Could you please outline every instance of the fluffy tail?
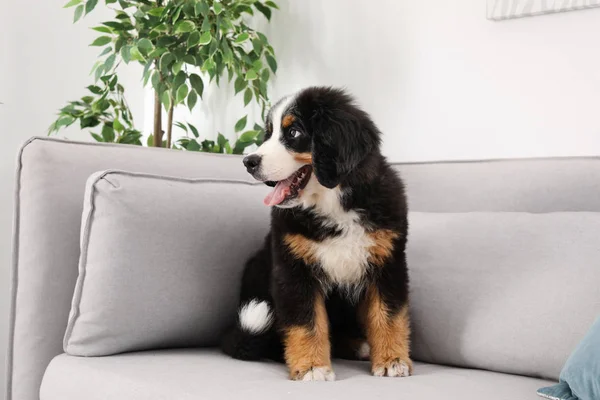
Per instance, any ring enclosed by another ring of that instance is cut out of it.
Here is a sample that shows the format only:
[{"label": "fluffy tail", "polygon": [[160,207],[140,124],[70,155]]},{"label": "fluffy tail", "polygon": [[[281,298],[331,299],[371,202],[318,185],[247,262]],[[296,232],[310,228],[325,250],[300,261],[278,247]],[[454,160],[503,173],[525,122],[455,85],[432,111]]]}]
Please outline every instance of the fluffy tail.
[{"label": "fluffy tail", "polygon": [[271,347],[274,341],[275,332],[273,328],[274,318],[272,307],[269,301],[253,299],[242,304],[238,313],[238,320],[235,327],[227,334],[223,342],[222,348],[224,352],[234,358],[244,360],[257,360],[271,356]]}]

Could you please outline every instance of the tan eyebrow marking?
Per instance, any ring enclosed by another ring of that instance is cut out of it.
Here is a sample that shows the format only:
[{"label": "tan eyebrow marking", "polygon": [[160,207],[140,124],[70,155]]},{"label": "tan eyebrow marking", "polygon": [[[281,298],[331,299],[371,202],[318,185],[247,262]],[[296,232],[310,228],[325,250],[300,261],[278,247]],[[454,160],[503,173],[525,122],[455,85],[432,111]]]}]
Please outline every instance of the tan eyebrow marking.
[{"label": "tan eyebrow marking", "polygon": [[292,124],[295,120],[295,118],[293,115],[289,114],[288,114],[284,116],[282,120],[282,127],[285,128],[286,128],[292,125]]}]

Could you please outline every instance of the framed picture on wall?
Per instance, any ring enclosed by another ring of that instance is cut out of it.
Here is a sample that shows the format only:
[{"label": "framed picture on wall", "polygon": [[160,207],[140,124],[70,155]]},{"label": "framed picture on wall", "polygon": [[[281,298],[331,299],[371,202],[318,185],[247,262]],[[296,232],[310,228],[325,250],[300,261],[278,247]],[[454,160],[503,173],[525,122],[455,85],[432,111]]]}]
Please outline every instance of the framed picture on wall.
[{"label": "framed picture on wall", "polygon": [[600,7],[600,0],[488,0],[487,5],[487,19],[498,21],[508,19],[547,14],[561,12],[579,10],[597,7]]}]

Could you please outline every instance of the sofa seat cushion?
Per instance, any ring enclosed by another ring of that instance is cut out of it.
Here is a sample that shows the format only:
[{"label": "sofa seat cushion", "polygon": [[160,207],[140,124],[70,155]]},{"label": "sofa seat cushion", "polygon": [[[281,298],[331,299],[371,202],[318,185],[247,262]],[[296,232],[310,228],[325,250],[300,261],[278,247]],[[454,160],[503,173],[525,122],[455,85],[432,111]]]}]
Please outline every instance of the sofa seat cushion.
[{"label": "sofa seat cushion", "polygon": [[243,399],[250,400],[254,399],[267,400],[321,398],[330,400],[339,399],[343,400],[381,398],[399,399],[524,400],[536,400],[536,389],[552,383],[538,379],[484,371],[464,369],[421,363],[415,363],[415,375],[408,378],[375,378],[368,374],[368,363],[334,360],[337,382],[289,382],[284,365],[270,362],[245,362],[232,359],[213,349],[180,349],[123,354],[108,357],[88,358],[60,355],[53,360],[46,371],[42,384],[40,395],[40,400],[104,400],[108,399],[139,400],[154,400]]}]

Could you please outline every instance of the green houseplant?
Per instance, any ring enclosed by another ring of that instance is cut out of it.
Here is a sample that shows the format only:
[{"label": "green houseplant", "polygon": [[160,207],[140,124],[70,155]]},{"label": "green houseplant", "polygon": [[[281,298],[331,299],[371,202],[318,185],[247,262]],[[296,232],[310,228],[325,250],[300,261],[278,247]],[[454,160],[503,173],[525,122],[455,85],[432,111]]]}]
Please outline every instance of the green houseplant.
[{"label": "green houseplant", "polygon": [[[248,26],[247,19],[259,13],[270,20],[272,11],[278,7],[273,1],[257,0],[105,0],[106,6],[114,10],[115,18],[92,28],[100,34],[90,45],[102,48],[98,62],[93,66],[94,84],[87,87],[89,94],[78,100],[70,102],[60,110],[57,120],[49,127],[49,134],[54,134],[78,121],[82,129],[89,129],[95,140],[102,142],[115,142],[142,145],[143,133],[136,128],[125,95],[125,88],[120,84],[117,71],[121,63],[141,63],[144,67],[142,80],[144,85],[152,85],[154,96],[154,130],[145,143],[150,146],[220,153],[242,154],[245,148],[262,141],[262,127],[256,123],[252,129],[247,130],[247,114],[239,119],[235,126],[237,141],[232,145],[226,137],[219,132],[215,140],[201,140],[197,128],[192,125],[173,121],[174,107],[187,106],[191,111],[202,100],[205,86],[213,81],[218,85],[226,76],[229,81],[234,80],[235,95],[243,93],[244,105],[255,102],[261,106],[263,120],[268,106],[267,83],[277,68],[275,53],[266,36]],[[96,9],[99,0],[71,0],[64,7],[74,7],[74,22]],[[172,133],[174,125],[184,130],[186,136],[174,142]]]}]

